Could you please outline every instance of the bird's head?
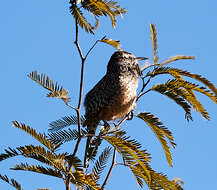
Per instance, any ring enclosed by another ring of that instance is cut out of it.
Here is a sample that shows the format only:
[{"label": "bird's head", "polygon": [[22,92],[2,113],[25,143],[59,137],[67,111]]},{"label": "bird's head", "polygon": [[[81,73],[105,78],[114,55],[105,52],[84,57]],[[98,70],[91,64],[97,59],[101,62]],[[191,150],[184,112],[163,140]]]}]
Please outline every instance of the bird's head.
[{"label": "bird's head", "polygon": [[116,51],[111,57],[107,67],[108,72],[131,72],[139,74],[140,72],[139,66],[138,63],[139,60],[144,60],[148,58],[142,57],[137,57],[135,56],[131,53],[124,51]]}]

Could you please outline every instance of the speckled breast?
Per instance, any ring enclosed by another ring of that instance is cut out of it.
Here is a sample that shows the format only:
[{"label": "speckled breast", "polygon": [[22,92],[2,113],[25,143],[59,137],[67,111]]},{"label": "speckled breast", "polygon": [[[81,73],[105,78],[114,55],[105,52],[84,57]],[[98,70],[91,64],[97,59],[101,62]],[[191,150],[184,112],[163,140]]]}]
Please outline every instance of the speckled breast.
[{"label": "speckled breast", "polygon": [[124,75],[119,77],[119,87],[120,87],[117,94],[112,98],[108,106],[101,110],[100,115],[99,113],[99,118],[105,120],[110,120],[119,119],[123,117],[131,111],[136,108],[136,93],[138,86],[138,77],[134,75],[127,75],[129,76]]}]

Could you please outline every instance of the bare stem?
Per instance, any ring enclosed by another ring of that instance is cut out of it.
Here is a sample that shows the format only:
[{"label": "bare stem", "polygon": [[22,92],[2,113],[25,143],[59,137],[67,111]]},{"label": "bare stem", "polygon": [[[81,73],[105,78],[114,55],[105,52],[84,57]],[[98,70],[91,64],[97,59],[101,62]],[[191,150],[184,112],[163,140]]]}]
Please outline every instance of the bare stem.
[{"label": "bare stem", "polygon": [[76,19],[75,22],[75,29],[76,27],[75,36],[75,42],[74,42],[78,50],[80,56],[83,61],[84,57],[81,49],[79,44],[79,40],[78,37],[79,39],[78,32],[78,23]]},{"label": "bare stem", "polygon": [[115,148],[114,149],[112,163],[109,170],[104,182],[101,188],[101,190],[103,190],[104,189],[106,184],[107,184],[108,180],[111,175],[112,171],[114,168],[116,164],[116,154],[117,152]]},{"label": "bare stem", "polygon": [[67,106],[75,110],[76,112],[77,110],[78,109],[72,106],[68,103],[66,103]]},{"label": "bare stem", "polygon": [[149,90],[145,92],[143,92],[146,86],[148,85],[152,78],[152,76],[150,76],[148,80],[145,82],[143,77],[142,79],[143,83],[143,85],[136,99],[136,101],[140,100],[138,99],[142,97],[140,96],[142,96],[148,92],[151,90]]},{"label": "bare stem", "polygon": [[100,40],[97,40],[89,50],[84,58],[86,60],[87,57],[97,44]]},{"label": "bare stem", "polygon": [[68,176],[65,183],[66,185],[66,190],[71,190],[70,185],[70,176]]}]

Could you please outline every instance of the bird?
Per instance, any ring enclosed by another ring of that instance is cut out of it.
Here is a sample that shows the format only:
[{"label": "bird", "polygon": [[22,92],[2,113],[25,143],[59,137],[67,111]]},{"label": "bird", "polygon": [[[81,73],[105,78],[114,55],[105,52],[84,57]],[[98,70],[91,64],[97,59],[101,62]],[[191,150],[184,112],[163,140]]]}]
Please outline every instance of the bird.
[{"label": "bird", "polygon": [[84,166],[86,169],[89,165],[89,161],[87,157],[89,147],[93,139],[96,132],[97,127],[100,121],[107,121],[114,120],[122,118],[135,109],[136,105],[136,92],[138,87],[140,70],[138,62],[140,60],[148,59],[144,57],[135,57],[132,53],[120,50],[113,53],[108,63],[107,67],[107,71],[103,78],[86,94],[84,102],[85,112],[85,119],[84,126],[87,126],[88,137],[87,138],[85,154],[84,161]]}]

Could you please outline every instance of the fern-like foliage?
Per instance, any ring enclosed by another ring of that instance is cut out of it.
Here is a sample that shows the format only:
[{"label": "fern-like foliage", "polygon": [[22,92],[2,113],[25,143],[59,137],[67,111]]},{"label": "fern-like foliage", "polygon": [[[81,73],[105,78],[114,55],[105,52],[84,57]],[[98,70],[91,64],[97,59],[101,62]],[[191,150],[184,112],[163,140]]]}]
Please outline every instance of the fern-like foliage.
[{"label": "fern-like foliage", "polygon": [[161,85],[156,85],[152,87],[152,90],[160,93],[161,94],[166,96],[176,102],[176,104],[177,104],[183,108],[185,112],[185,118],[188,120],[186,121],[192,120],[191,110],[191,106],[188,103],[183,97],[183,96],[185,97],[186,96],[186,92],[183,89],[177,88],[172,89],[172,90]]},{"label": "fern-like foliage", "polygon": [[61,178],[63,178],[63,176],[61,172],[59,170],[55,169],[42,166],[38,165],[30,165],[26,163],[20,163],[22,164],[17,164],[12,168],[10,169],[14,170],[18,170],[29,171],[38,173],[51,176]]},{"label": "fern-like foliage", "polygon": [[193,60],[196,58],[194,56],[190,56],[180,55],[176,55],[171,57],[170,57],[167,59],[163,61],[159,64],[159,66],[163,66],[167,64],[171,63],[175,61],[183,60],[188,59],[189,61],[189,59]]},{"label": "fern-like foliage", "polygon": [[94,15],[98,17],[99,16],[109,16],[112,23],[112,26],[115,27],[116,25],[116,17],[119,15],[125,14],[126,12],[126,10],[122,8],[121,9],[119,5],[116,4],[118,3],[114,1],[98,0],[86,0],[82,2],[82,7],[90,12]]},{"label": "fern-like foliage", "polygon": [[193,74],[188,71],[179,69],[178,68],[164,67],[159,67],[155,69],[153,70],[155,71],[147,73],[147,76],[152,76],[152,77],[162,74],[169,74],[173,76],[173,73],[176,73],[182,76],[185,76],[196,80],[202,83],[211,90],[212,94],[213,92],[216,97],[217,97],[217,89],[214,84],[212,84],[209,80],[202,76],[198,74]]},{"label": "fern-like foliage", "polygon": [[152,114],[145,112],[147,113],[141,113],[136,116],[138,117],[145,121],[148,126],[150,127],[157,137],[161,144],[163,148],[168,162],[171,167],[172,165],[172,156],[170,150],[170,149],[166,140],[166,139],[169,140],[170,144],[175,148],[176,144],[175,145],[174,139],[171,132],[167,129],[157,117]]},{"label": "fern-like foliage", "polygon": [[57,143],[55,144],[50,141],[46,136],[45,134],[39,133],[34,129],[29,126],[26,126],[25,124],[17,122],[18,121],[12,121],[14,127],[15,127],[24,131],[33,137],[38,141],[48,148],[49,150],[54,151],[59,147],[59,144]]},{"label": "fern-like foliage", "polygon": [[95,180],[94,180],[90,174],[85,174],[81,171],[74,171],[76,172],[71,172],[71,181],[70,181],[71,183],[76,185],[77,186],[78,186],[82,187],[83,190],[85,187],[89,187],[93,190],[100,190],[99,184],[97,184]]},{"label": "fern-like foliage", "polygon": [[[97,160],[96,161],[91,173],[91,177],[96,181],[97,184],[99,182],[99,178],[100,179],[104,169],[106,168],[106,165],[108,161],[110,156],[111,156],[111,147],[108,147],[104,149]],[[90,186],[86,186],[85,190],[93,190]]]},{"label": "fern-like foliage", "polygon": [[[66,129],[68,130],[64,130],[52,132],[48,133],[48,137],[51,142],[55,144],[61,144],[69,141],[76,140],[79,138],[79,133],[76,129],[70,130],[72,129]],[[87,134],[87,132],[86,131],[82,129],[81,131],[82,133],[81,135],[83,136]]]},{"label": "fern-like foliage", "polygon": [[0,174],[0,179],[4,181],[13,187],[18,190],[22,190],[22,188],[20,184],[14,179],[9,179],[5,174],[4,176]]},{"label": "fern-like foliage", "polygon": [[135,140],[134,139],[130,140],[129,137],[124,136],[125,132],[123,131],[120,132],[122,133],[114,133],[108,136],[104,136],[103,139],[104,139],[112,145],[121,155],[124,161],[125,165],[130,165],[134,163],[136,163],[140,165],[146,173],[148,177],[149,178],[144,180],[151,180],[150,172],[149,169],[149,165],[150,159],[149,154],[145,151],[147,150],[141,150],[141,144],[139,143]]},{"label": "fern-like foliage", "polygon": [[12,149],[12,148],[5,149],[5,153],[0,154],[0,161],[7,160],[5,159],[11,158],[17,156],[22,156],[35,159],[36,160],[43,163],[53,167],[61,171],[66,171],[66,169],[64,165],[63,165],[66,154],[64,153],[60,154],[56,154],[50,151],[48,151],[44,148],[41,146],[27,145],[25,146],[17,147],[16,149]]},{"label": "fern-like foliage", "polygon": [[70,11],[72,15],[77,22],[83,30],[83,27],[87,33],[88,32],[92,34],[94,33],[93,31],[93,27],[91,25],[86,19],[83,15],[83,14],[80,8],[78,8],[75,2],[76,1],[71,1]]},{"label": "fern-like foliage", "polygon": [[108,147],[104,149],[97,160],[96,161],[94,166],[92,170],[92,175],[96,181],[97,183],[100,178],[103,171],[106,167],[107,161],[108,163],[109,158],[111,155],[111,147]]},{"label": "fern-like foliage", "polygon": [[17,149],[13,149],[9,147],[8,149],[5,149],[5,153],[1,153],[0,156],[0,161],[6,160],[6,159],[17,156],[21,155],[20,151],[19,151],[17,147]]},{"label": "fern-like foliage", "polygon": [[[50,129],[48,130],[52,132],[60,130],[64,128],[72,125],[76,125],[78,124],[78,120],[77,116],[71,115],[73,116],[66,116],[62,118],[52,122],[49,125]],[[82,126],[85,120],[85,117],[83,116],[81,116],[81,122]]]},{"label": "fern-like foliage", "polygon": [[150,24],[151,37],[152,43],[153,54],[153,58],[154,64],[157,64],[159,60],[158,51],[158,44],[157,31],[156,26],[154,24]]},{"label": "fern-like foliage", "polygon": [[109,39],[101,39],[103,40],[99,40],[102,42],[112,46],[118,50],[121,51],[120,45],[120,41]]},{"label": "fern-like foliage", "polygon": [[[191,83],[187,81],[178,79],[173,79],[175,80],[169,80],[164,84],[159,84],[152,87],[152,90],[156,91],[162,94],[174,99],[179,105],[183,107],[183,108],[186,112],[187,118],[191,117],[186,103],[183,102],[186,101],[191,105],[192,105],[194,109],[200,113],[205,119],[209,120],[210,118],[208,113],[203,106],[198,100],[195,94],[194,95],[194,91],[204,94],[216,103],[217,103],[217,99],[216,96],[205,87],[201,87],[197,84]],[[184,100],[183,99],[181,103],[176,97],[182,97]]]},{"label": "fern-like foliage", "polygon": [[50,91],[47,95],[47,97],[53,97],[62,99],[65,103],[68,103],[70,99],[69,100],[67,89],[66,91],[63,87],[59,86],[57,82],[54,84],[53,80],[50,80],[50,78],[44,74],[38,74],[37,71],[35,71],[31,73],[27,76],[30,78],[34,81],[39,84],[44,88]]},{"label": "fern-like foliage", "polygon": [[[109,16],[112,23],[112,26],[115,27],[116,25],[116,17],[119,15],[125,14],[126,12],[127,11],[116,4],[118,3],[114,1],[98,0],[89,0],[81,1],[81,6],[76,3],[76,1],[72,0],[70,0],[70,11],[72,15],[78,24],[82,29],[84,28],[86,32],[93,34],[94,34],[94,30],[96,30],[99,24],[99,22],[98,17],[103,16]],[[95,26],[91,25],[84,16],[82,11],[86,11],[90,13],[94,17],[96,21]]]},{"label": "fern-like foliage", "polygon": [[148,179],[148,178],[147,174],[146,174],[141,166],[137,164],[131,164],[133,165],[129,165],[129,167],[135,177],[138,184],[142,189],[143,187],[143,185],[144,181],[145,181],[150,190],[156,190],[183,190],[183,189],[179,184],[172,180],[169,180],[166,175],[159,173],[150,168],[149,167],[150,172],[151,180],[145,180],[143,179]]},{"label": "fern-like foliage", "polygon": [[[132,139],[132,140],[125,136],[126,133],[123,131],[119,131],[114,133],[110,133],[109,135],[102,137],[108,142],[119,152],[122,157],[124,161],[124,165],[129,168],[136,179],[138,184],[143,188],[144,181],[150,189],[167,189],[180,190],[182,189],[178,184],[173,181],[169,180],[165,175],[155,172],[150,166],[150,155],[146,151],[141,149],[141,144],[136,141],[137,140]],[[172,145],[175,146],[171,132],[163,126],[161,124],[157,118],[147,112],[143,117],[142,113],[139,117],[146,120],[148,122],[153,122],[153,119],[156,126],[153,127],[158,136],[165,146],[164,138],[167,137]]]}]

